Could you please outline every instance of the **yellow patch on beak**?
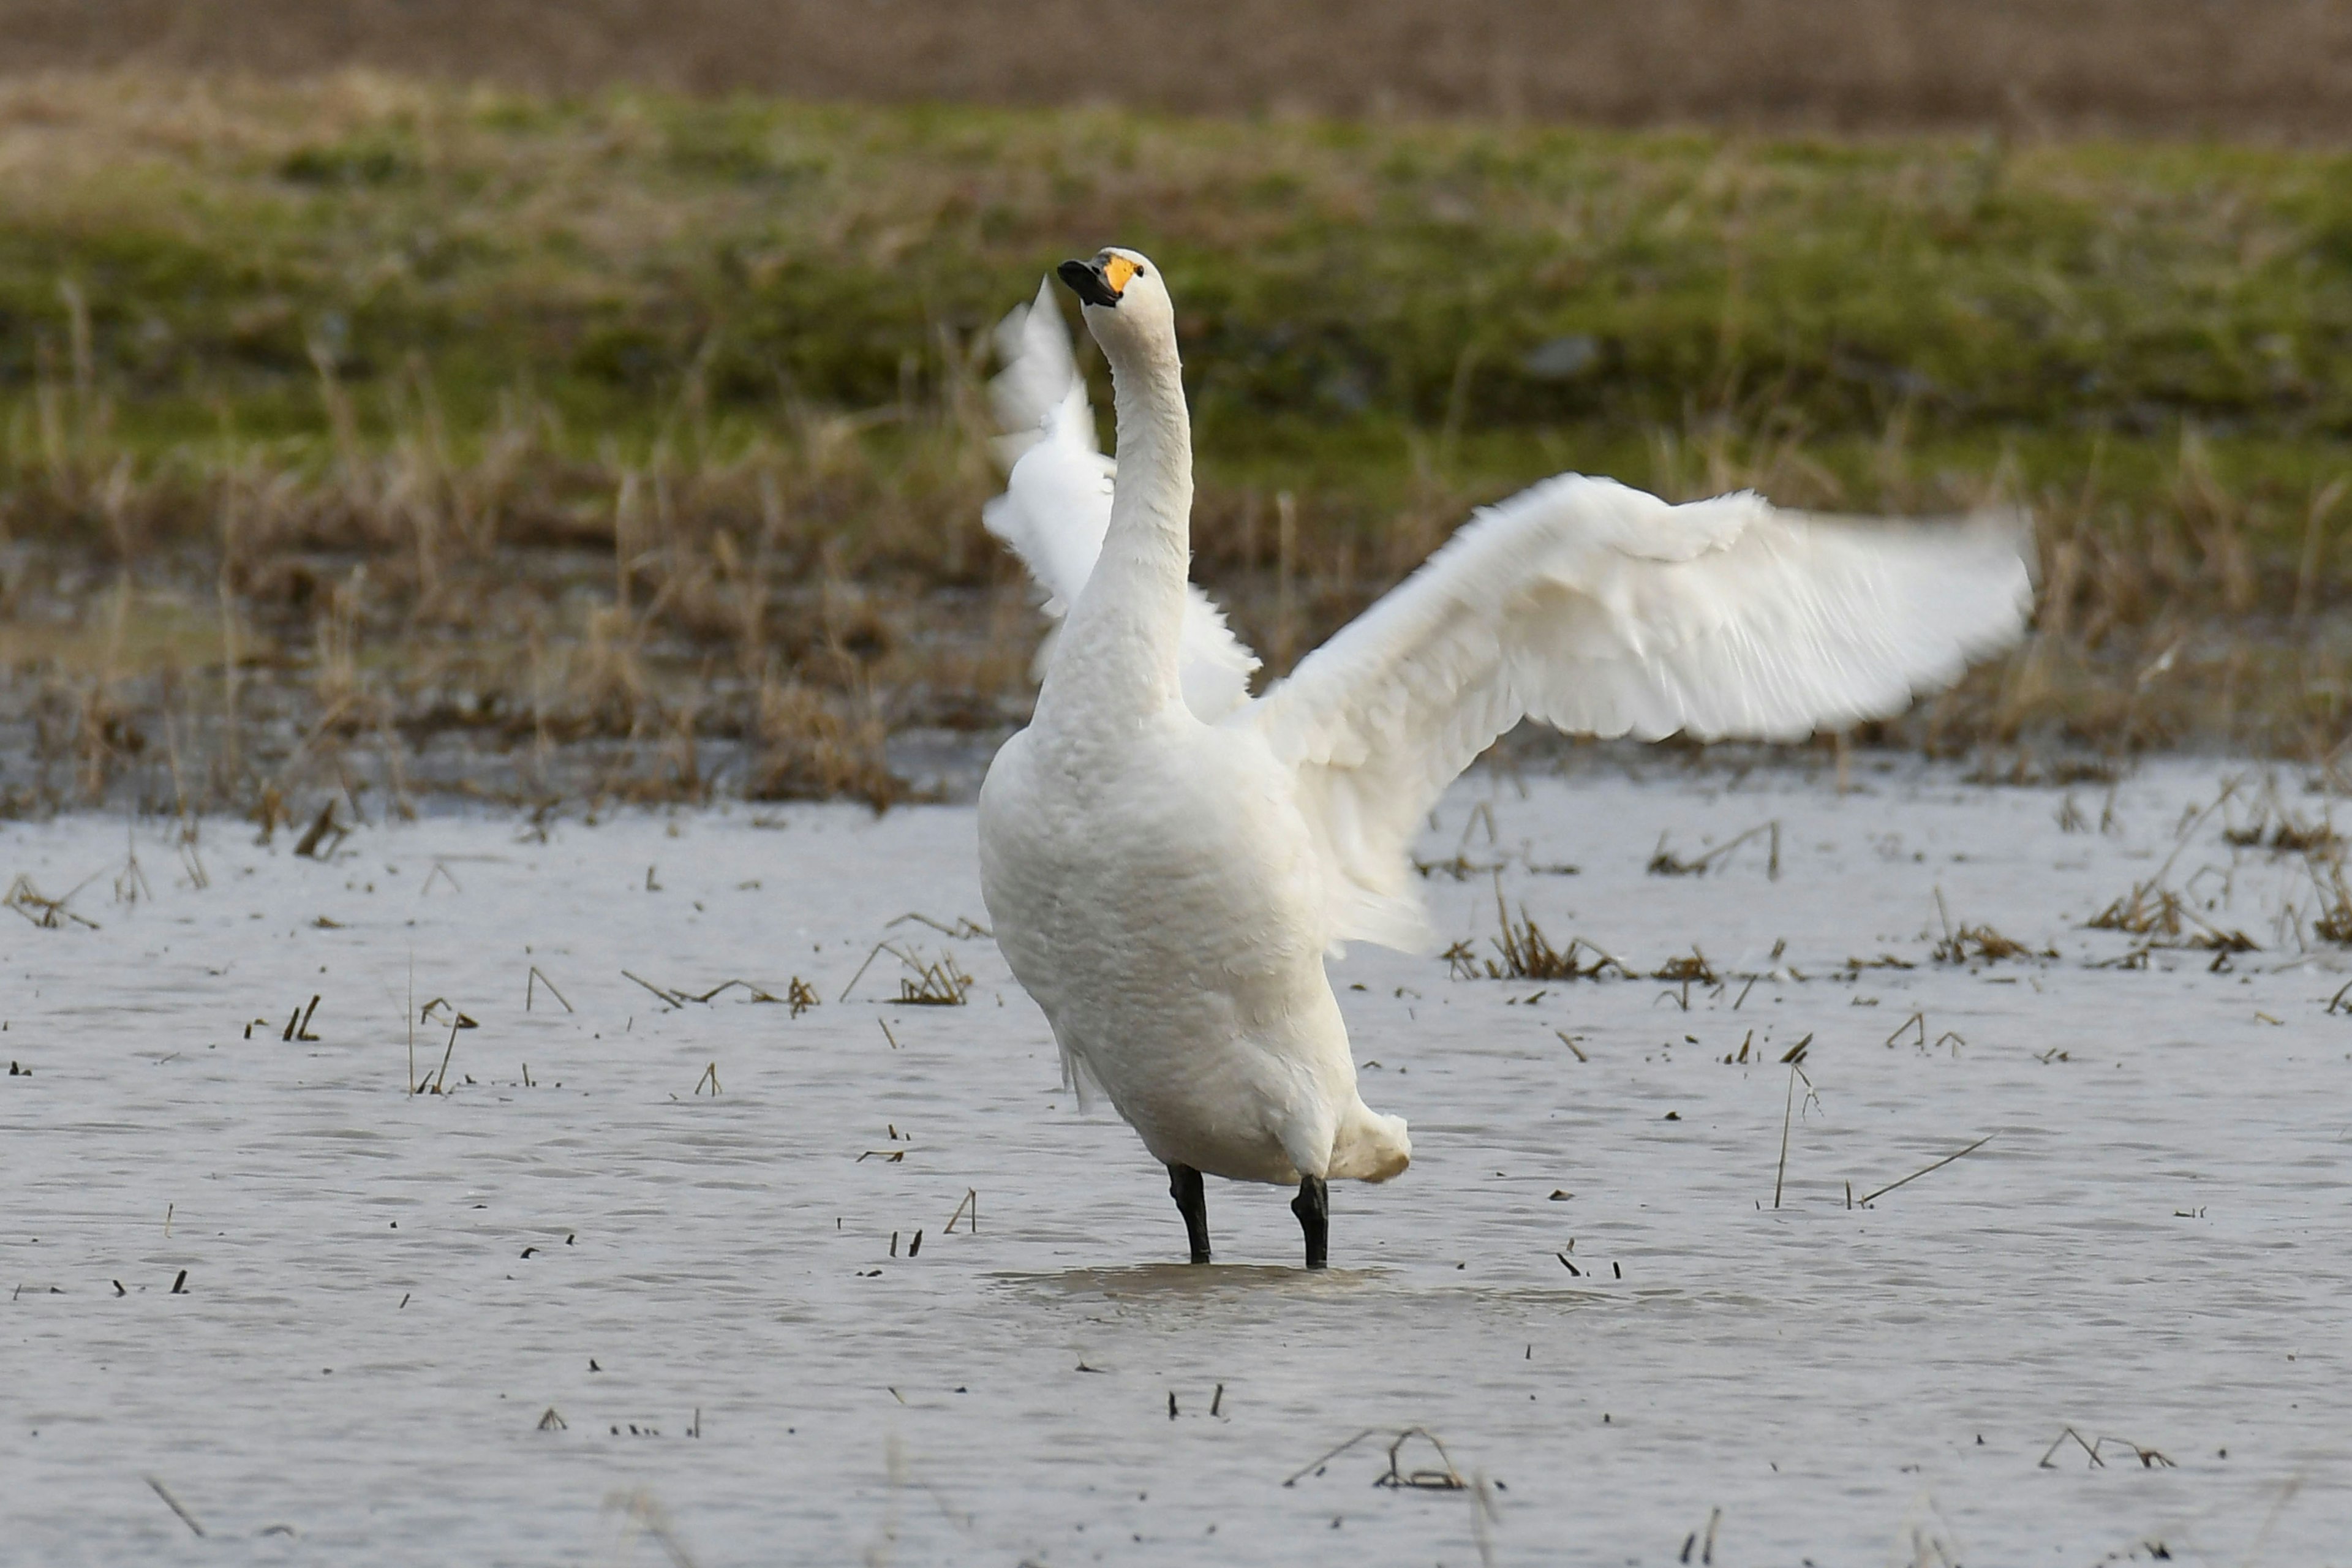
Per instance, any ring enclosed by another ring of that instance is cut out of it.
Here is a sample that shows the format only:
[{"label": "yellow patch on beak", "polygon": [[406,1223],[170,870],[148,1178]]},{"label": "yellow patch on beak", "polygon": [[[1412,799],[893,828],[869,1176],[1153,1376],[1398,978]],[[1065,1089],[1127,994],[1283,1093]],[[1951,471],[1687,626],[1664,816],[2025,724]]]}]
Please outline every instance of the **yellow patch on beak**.
[{"label": "yellow patch on beak", "polygon": [[1113,255],[1107,258],[1103,270],[1104,279],[1113,294],[1123,294],[1124,289],[1139,269],[1138,264],[1122,256]]}]

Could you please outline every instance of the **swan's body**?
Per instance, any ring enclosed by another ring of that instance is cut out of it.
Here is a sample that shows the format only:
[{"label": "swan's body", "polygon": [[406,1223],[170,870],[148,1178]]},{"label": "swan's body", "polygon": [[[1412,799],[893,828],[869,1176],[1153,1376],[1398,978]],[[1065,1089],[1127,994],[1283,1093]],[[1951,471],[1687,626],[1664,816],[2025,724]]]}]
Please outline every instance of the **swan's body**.
[{"label": "swan's body", "polygon": [[1046,1013],[1074,1077],[1102,1089],[1161,1163],[1241,1180],[1291,1184],[1306,1176],[1382,1179],[1402,1169],[1411,1152],[1401,1120],[1373,1114],[1360,1100],[1346,1033],[1326,975],[1321,889],[1307,826],[1291,795],[1289,772],[1252,731],[1202,724],[1179,703],[1129,724],[1034,724],[999,752],[982,795],[982,878],[998,937],[1016,974]]},{"label": "swan's body", "polygon": [[1253,658],[1188,577],[1192,456],[1170,299],[1155,268],[1116,249],[1063,268],[1114,372],[1119,447],[1116,470],[1096,449],[1083,393],[1047,296],[1006,331],[1016,353],[997,391],[1018,460],[988,523],[1018,550],[1065,613],[1032,722],[995,757],[979,802],[982,886],[996,933],[1015,975],[1045,1012],[1074,1083],[1099,1087],[1172,1174],[1198,1261],[1209,1256],[1199,1173],[1298,1185],[1310,1266],[1320,1264],[1326,1179],[1387,1180],[1410,1161],[1404,1122],[1366,1108],[1323,960],[1348,939],[1420,950],[1430,935],[1407,858],[1412,836],[1441,792],[1497,735],[1528,715],[1580,733],[1788,737],[1891,712],[2017,635],[2031,595],[2013,527],[1891,534],[1791,517],[1747,494],[1675,508],[1609,481],[1563,475],[1481,514],[1410,579],[1259,699],[1246,696]]}]

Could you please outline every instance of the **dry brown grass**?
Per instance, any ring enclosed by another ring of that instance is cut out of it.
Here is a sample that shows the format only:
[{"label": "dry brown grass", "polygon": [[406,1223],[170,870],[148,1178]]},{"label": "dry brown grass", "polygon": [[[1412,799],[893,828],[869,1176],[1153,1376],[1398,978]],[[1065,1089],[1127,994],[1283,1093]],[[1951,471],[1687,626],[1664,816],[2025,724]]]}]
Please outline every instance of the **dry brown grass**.
[{"label": "dry brown grass", "polygon": [[[1024,713],[1039,621],[1024,582],[976,527],[977,506],[994,485],[967,395],[912,410],[887,451],[858,441],[847,417],[806,413],[782,431],[734,442],[659,447],[646,461],[587,461],[535,443],[529,410],[469,461],[440,457],[422,419],[387,443],[317,462],[234,441],[153,469],[61,461],[20,508],[100,504],[130,550],[18,541],[0,563],[0,790],[16,811],[131,794],[162,809],[289,799],[328,786],[399,799],[446,788],[518,800],[857,797],[882,808],[919,786],[889,765],[890,738],[917,731],[964,735],[971,753]],[[2352,656],[2338,619],[2232,616],[2231,508],[2214,493],[2174,516],[2113,508],[2089,489],[2043,518],[2041,617],[2020,653],[1861,739],[1982,757],[1987,782],[2071,782],[2149,747],[2210,741],[2327,762],[2338,755]],[[1244,487],[1203,490],[1199,574],[1226,600],[1243,634],[1268,651],[1309,649],[1399,577],[1480,497],[1434,482],[1386,537],[1322,527],[1294,528],[1286,565],[1268,499]],[[1798,503],[1832,500],[1780,447],[1723,443],[1696,469],[1643,476],[1673,495],[1754,484]],[[163,553],[136,547],[156,518],[193,511],[217,520],[217,540]],[[2201,486],[2193,448],[2183,456],[2183,486]]]},{"label": "dry brown grass", "polygon": [[[989,484],[984,438],[952,398],[906,421],[887,465],[845,433],[847,418],[803,411],[779,434],[718,448],[684,438],[640,461],[583,462],[541,443],[540,416],[521,405],[471,460],[453,461],[420,412],[382,444],[341,443],[327,460],[233,439],[137,472],[128,459],[79,460],[103,438],[68,418],[37,483],[6,498],[19,519],[101,507],[111,522],[104,545],[24,540],[0,554],[0,800],[17,812],[131,792],[151,807],[248,804],[331,786],[394,798],[447,787],[515,799],[698,800],[721,792],[759,800],[850,796],[883,808],[915,790],[884,755],[892,729],[996,727],[1021,710],[1035,617],[976,523]],[[145,546],[190,513],[217,519],[217,539],[168,552]]]},{"label": "dry brown grass", "polygon": [[1468,116],[1887,131],[1974,128],[2339,138],[2352,131],[2352,11],[2301,0],[1663,0],[1643,6],[1587,0],[1213,0],[1171,13],[1134,0],[906,0],[845,12],[826,0],[4,0],[0,18],[6,71],[140,66],[238,70],[275,77],[357,66],[572,91],[626,80],[702,93],[750,90],[845,100],[1147,105],[1189,112]]}]

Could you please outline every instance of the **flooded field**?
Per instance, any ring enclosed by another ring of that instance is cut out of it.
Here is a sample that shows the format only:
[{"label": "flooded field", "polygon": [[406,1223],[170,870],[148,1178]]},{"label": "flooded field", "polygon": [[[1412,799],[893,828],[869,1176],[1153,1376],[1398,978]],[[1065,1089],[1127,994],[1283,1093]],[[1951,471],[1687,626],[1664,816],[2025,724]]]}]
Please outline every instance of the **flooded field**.
[{"label": "flooded field", "polygon": [[1072,1103],[1044,1026],[983,934],[968,807],[749,809],[528,822],[484,814],[299,837],[89,816],[0,826],[0,1563],[2306,1563],[2352,1561],[2351,1019],[2326,804],[2301,777],[2175,762],[2070,791],[1984,787],[1947,770],[1692,772],[1664,757],[1538,779],[1473,776],[1450,795],[1422,849],[1452,960],[1357,949],[1335,967],[1370,1105],[1411,1121],[1415,1164],[1391,1186],[1334,1188],[1331,1272],[1307,1276],[1283,1191],[1211,1184],[1219,1265],[1191,1269],[1164,1176],[1116,1120]]}]

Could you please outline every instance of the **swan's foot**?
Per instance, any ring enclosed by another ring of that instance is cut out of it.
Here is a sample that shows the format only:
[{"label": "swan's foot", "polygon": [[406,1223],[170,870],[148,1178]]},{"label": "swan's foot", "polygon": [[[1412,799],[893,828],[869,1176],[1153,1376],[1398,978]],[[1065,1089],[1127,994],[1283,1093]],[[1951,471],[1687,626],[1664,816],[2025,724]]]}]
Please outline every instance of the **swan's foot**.
[{"label": "swan's foot", "polygon": [[1207,1265],[1213,1258],[1206,1215],[1203,1179],[1200,1171],[1185,1165],[1172,1164],[1168,1167],[1171,1177],[1170,1190],[1183,1217],[1189,1237],[1192,1263]]},{"label": "swan's foot", "polygon": [[1321,1178],[1307,1174],[1302,1178],[1299,1189],[1290,1206],[1301,1224],[1305,1243],[1305,1267],[1311,1270],[1326,1268],[1328,1261],[1328,1205],[1327,1183]]}]

